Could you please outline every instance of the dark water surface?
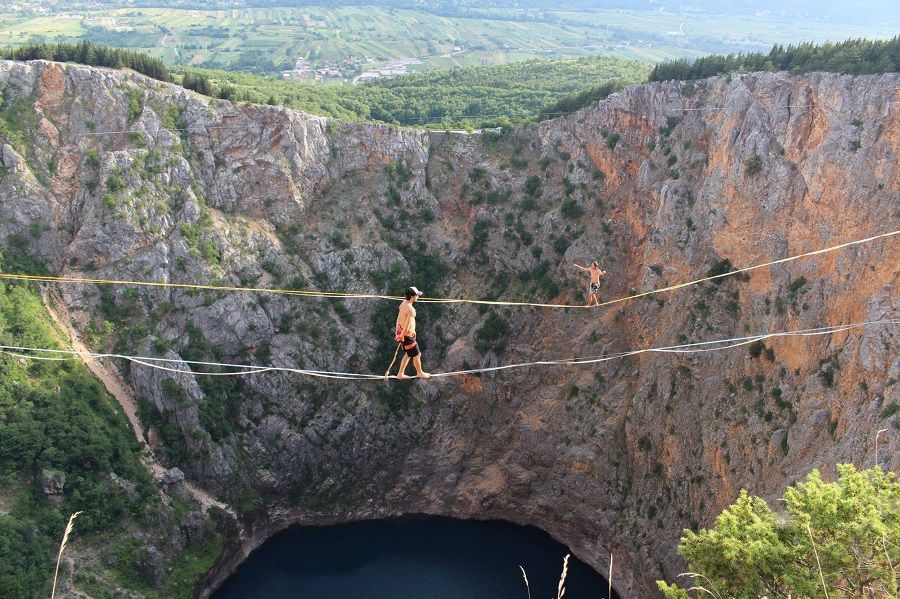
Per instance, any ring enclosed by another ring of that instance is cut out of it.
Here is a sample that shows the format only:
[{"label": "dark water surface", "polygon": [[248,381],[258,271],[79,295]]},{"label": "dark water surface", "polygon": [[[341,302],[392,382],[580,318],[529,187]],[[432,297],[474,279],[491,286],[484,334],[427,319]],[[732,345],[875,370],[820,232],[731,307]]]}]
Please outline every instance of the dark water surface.
[{"label": "dark water surface", "polygon": [[[541,530],[495,521],[482,522],[433,517],[410,517],[323,527],[293,527],[271,538],[249,557],[214,595],[213,599],[259,598],[264,599],[528,599],[519,565],[526,569],[533,599],[554,599],[566,548]],[[607,598],[607,582],[583,563],[571,557],[565,599]]]}]

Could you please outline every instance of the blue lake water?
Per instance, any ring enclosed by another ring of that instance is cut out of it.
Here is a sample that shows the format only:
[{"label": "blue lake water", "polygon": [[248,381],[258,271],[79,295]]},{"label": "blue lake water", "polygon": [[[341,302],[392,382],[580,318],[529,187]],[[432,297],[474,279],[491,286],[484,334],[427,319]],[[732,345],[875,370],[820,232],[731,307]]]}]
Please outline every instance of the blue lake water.
[{"label": "blue lake water", "polygon": [[[531,587],[531,597],[535,599],[555,598],[563,558],[568,550],[541,530],[495,521],[480,522],[433,517],[410,517],[323,527],[293,527],[271,538],[247,559],[234,574],[213,595],[213,599],[253,598],[258,599],[528,599],[519,564],[525,568]],[[585,564],[571,557],[565,599],[607,598],[607,582]]]}]

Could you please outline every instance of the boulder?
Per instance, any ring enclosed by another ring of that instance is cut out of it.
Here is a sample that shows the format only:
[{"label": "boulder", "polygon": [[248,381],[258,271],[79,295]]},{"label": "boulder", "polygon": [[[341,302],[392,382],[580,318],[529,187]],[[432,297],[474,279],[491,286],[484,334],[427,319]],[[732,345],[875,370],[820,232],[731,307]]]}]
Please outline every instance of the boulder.
[{"label": "boulder", "polygon": [[110,478],[114,485],[124,492],[129,499],[129,500],[134,501],[138,499],[137,487],[136,483],[123,479],[111,471]]},{"label": "boulder", "polygon": [[177,467],[173,467],[166,471],[163,475],[161,482],[166,486],[182,484],[185,479],[184,473]]},{"label": "boulder", "polygon": [[44,493],[51,502],[56,503],[61,502],[63,495],[66,476],[63,472],[55,470],[42,469],[36,480]]},{"label": "boulder", "polygon": [[163,475],[160,481],[164,488],[165,492],[174,497],[185,500],[189,498],[189,493],[186,487],[184,474],[178,467],[173,467],[166,471]]}]

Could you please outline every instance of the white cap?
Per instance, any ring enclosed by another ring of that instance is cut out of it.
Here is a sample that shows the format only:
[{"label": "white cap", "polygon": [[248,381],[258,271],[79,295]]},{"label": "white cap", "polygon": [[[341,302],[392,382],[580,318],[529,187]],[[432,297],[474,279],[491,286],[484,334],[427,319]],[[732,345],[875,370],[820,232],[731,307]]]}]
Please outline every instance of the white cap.
[{"label": "white cap", "polygon": [[412,286],[408,288],[407,293],[411,292],[417,296],[422,296],[423,292],[419,290],[414,286]]}]

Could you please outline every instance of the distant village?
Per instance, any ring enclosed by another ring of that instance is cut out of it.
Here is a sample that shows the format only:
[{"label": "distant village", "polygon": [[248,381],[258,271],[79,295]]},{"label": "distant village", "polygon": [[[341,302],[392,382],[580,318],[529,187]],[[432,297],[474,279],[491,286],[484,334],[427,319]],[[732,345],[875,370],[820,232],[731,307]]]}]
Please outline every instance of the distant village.
[{"label": "distant village", "polygon": [[297,57],[293,69],[282,71],[282,79],[311,79],[317,82],[332,81],[337,81],[357,83],[404,75],[410,73],[409,66],[416,64],[422,64],[420,60],[413,58],[401,58],[392,60],[379,66],[369,66],[381,62],[372,57],[352,57],[336,61],[331,61],[314,68],[305,57]]},{"label": "distant village", "polygon": [[52,9],[49,7],[41,5],[36,5],[28,1],[23,2],[15,2],[5,5],[4,9],[9,11],[18,16],[36,16],[47,15],[51,13]]}]

